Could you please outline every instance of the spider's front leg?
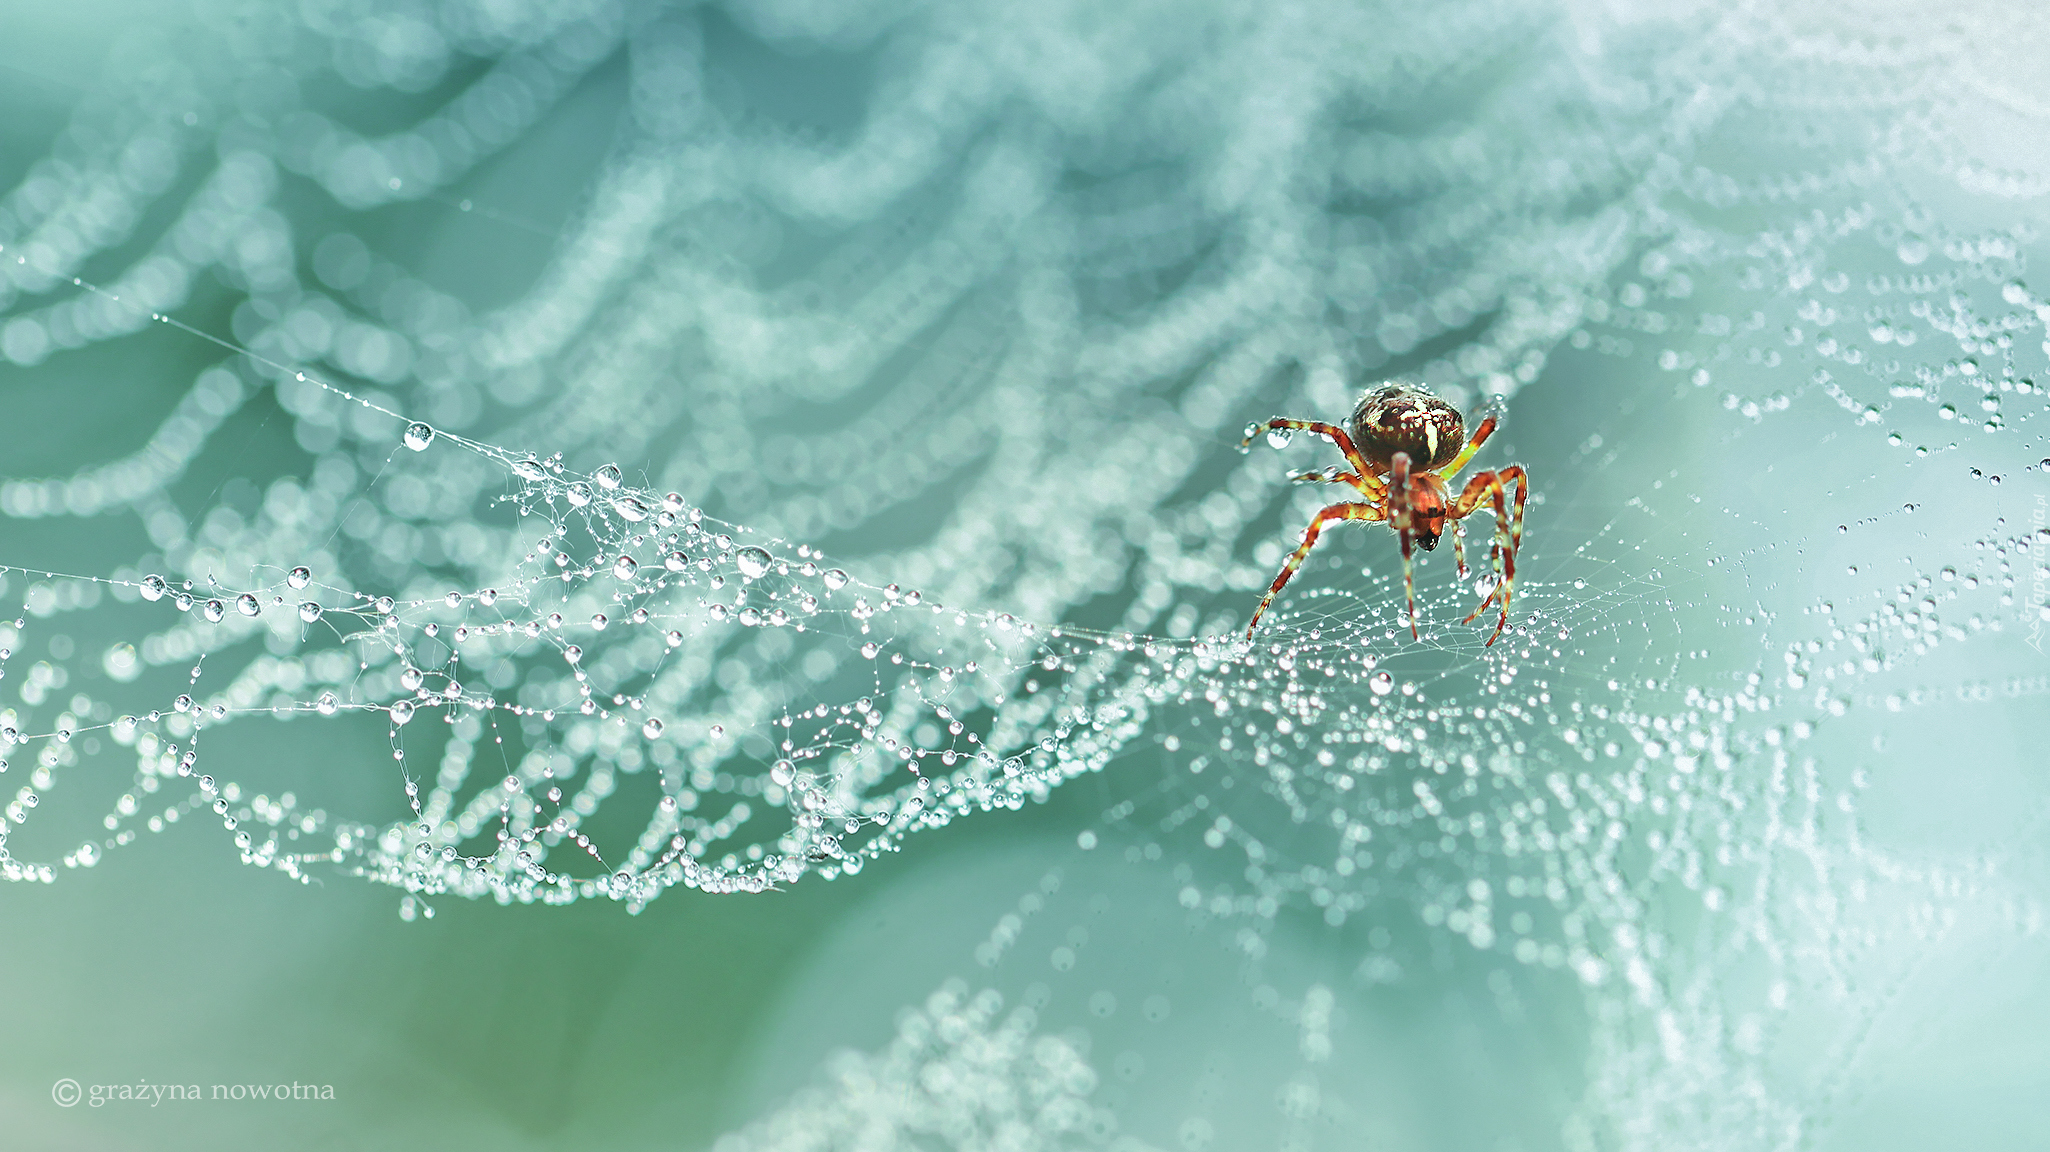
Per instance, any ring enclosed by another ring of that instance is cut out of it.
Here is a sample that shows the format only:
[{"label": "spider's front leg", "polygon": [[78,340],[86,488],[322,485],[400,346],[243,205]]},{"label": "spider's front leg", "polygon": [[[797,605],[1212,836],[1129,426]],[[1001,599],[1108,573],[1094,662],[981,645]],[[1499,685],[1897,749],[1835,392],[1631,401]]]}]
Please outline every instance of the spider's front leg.
[{"label": "spider's front leg", "polygon": [[[1471,622],[1499,598],[1499,615],[1497,627],[1486,643],[1491,646],[1506,627],[1515,574],[1516,555],[1520,547],[1523,517],[1528,488],[1527,472],[1519,465],[1510,465],[1498,471],[1482,472],[1473,476],[1448,514],[1451,519],[1463,518],[1479,508],[1483,500],[1491,500],[1496,527],[1491,559],[1499,575],[1496,585],[1464,622]],[[1506,488],[1513,484],[1516,490],[1513,513],[1508,503]]]},{"label": "spider's front leg", "polygon": [[[1305,430],[1325,436],[1334,442],[1354,470],[1337,478],[1351,484],[1371,499],[1378,498],[1383,494],[1382,484],[1375,476],[1370,466],[1345,430],[1328,422],[1275,418],[1263,424],[1249,425],[1240,447],[1242,451],[1249,447],[1254,436],[1262,432]],[[1300,475],[1296,479],[1306,478]]]},{"label": "spider's front leg", "polygon": [[1413,544],[1413,517],[1409,498],[1411,457],[1403,451],[1392,454],[1388,483],[1388,522],[1398,535],[1402,558],[1407,604],[1413,639],[1419,639],[1414,595],[1412,554]]},{"label": "spider's front leg", "polygon": [[1326,521],[1359,520],[1377,521],[1385,518],[1385,512],[1375,505],[1364,503],[1342,503],[1329,506],[1321,510],[1309,525],[1302,543],[1288,559],[1259,604],[1248,626],[1246,638],[1250,641],[1261,617],[1315,545]]}]

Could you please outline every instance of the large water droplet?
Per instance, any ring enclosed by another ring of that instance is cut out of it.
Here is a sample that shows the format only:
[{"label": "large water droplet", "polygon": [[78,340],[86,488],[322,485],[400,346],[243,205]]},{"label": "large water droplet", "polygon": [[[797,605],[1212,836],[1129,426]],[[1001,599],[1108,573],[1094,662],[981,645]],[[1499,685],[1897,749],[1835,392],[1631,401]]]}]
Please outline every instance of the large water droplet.
[{"label": "large water droplet", "polygon": [[419,668],[409,667],[401,671],[399,679],[401,687],[410,692],[418,690],[424,682],[424,675]]},{"label": "large water droplet", "polygon": [[[165,593],[168,587],[165,581],[160,575],[151,574],[144,577],[139,586],[140,595],[146,600],[153,602],[158,601]],[[2050,461],[2045,461],[2046,471],[2050,471]]]},{"label": "large water droplet", "polygon": [[838,590],[844,588],[849,583],[849,576],[842,570],[835,568],[826,571],[822,577],[823,582],[829,590]]},{"label": "large water droplet", "polygon": [[665,558],[664,565],[670,572],[682,572],[690,562],[688,557],[683,551],[671,551]]},{"label": "large water droplet", "polygon": [[650,718],[642,725],[642,732],[645,738],[652,740],[660,737],[664,729],[663,721],[656,718]]},{"label": "large water droplet", "polygon": [[608,490],[616,490],[621,484],[621,470],[614,464],[606,464],[595,471],[594,478],[599,487]]},{"label": "large water droplet", "polygon": [[316,711],[325,716],[333,716],[339,708],[339,702],[336,694],[330,691],[322,693],[316,702]]},{"label": "large water droplet", "polygon": [[313,623],[319,620],[323,611],[320,605],[310,601],[300,603],[298,607],[299,618],[306,623]]},{"label": "large water droplet", "polygon": [[615,560],[612,570],[613,574],[616,578],[624,581],[633,579],[639,565],[637,561],[631,556],[623,554]]},{"label": "large water droplet", "polygon": [[540,481],[545,474],[539,461],[531,456],[515,463],[512,467],[516,475],[522,479],[530,481]]},{"label": "large water droplet", "polygon": [[1290,443],[1293,437],[1293,430],[1288,428],[1274,428],[1267,431],[1267,438],[1271,446],[1277,449],[1284,448]]},{"label": "large water droplet", "polygon": [[391,722],[396,726],[403,726],[411,720],[414,714],[414,706],[410,701],[401,700],[393,703],[389,708]]},{"label": "large water droplet", "polygon": [[243,593],[236,598],[236,607],[241,614],[248,617],[254,617],[260,614],[261,606],[255,595],[248,593]]},{"label": "large water droplet", "polygon": [[630,496],[623,496],[613,500],[613,507],[620,516],[628,521],[637,523],[645,520],[649,513],[647,506],[637,498]]},{"label": "large water droplet", "polygon": [[568,486],[564,493],[569,504],[573,507],[579,508],[587,506],[592,501],[592,492],[589,485],[580,481]]},{"label": "large water droplet", "polygon": [[413,422],[405,429],[402,439],[406,447],[416,452],[425,450],[432,442],[435,436],[435,430],[429,425],[423,422]]},{"label": "large water droplet", "polygon": [[758,578],[766,573],[771,562],[771,556],[764,550],[757,547],[745,547],[736,554],[736,564],[744,575],[751,578]]},{"label": "large water droplet", "polygon": [[1391,674],[1385,671],[1380,671],[1370,678],[1369,687],[1374,694],[1385,696],[1392,692],[1394,688],[1394,682]]},{"label": "large water droplet", "polygon": [[225,606],[219,599],[209,599],[203,607],[203,615],[210,622],[218,623],[225,617]]},{"label": "large water droplet", "polygon": [[305,566],[298,566],[291,569],[287,575],[288,586],[293,589],[303,589],[310,584],[312,577],[310,569]]}]

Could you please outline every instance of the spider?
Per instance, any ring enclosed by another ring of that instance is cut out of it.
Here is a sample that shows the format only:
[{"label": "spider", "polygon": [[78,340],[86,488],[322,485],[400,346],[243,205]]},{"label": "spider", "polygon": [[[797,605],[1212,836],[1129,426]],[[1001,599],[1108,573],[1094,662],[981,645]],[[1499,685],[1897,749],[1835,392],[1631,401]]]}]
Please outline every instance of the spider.
[{"label": "spider", "polygon": [[[1496,526],[1490,559],[1499,579],[1465,623],[1473,620],[1498,600],[1500,617],[1487,645],[1499,638],[1507,622],[1529,480],[1520,464],[1474,474],[1456,500],[1448,500],[1447,481],[1469,461],[1501,423],[1502,409],[1491,406],[1466,440],[1462,416],[1450,404],[1421,386],[1390,382],[1362,396],[1350,419],[1350,433],[1331,423],[1280,418],[1248,426],[1241,451],[1263,430],[1279,448],[1296,429],[1317,433],[1333,441],[1352,466],[1350,473],[1333,468],[1297,474],[1294,480],[1349,484],[1365,497],[1364,501],[1336,503],[1321,510],[1257,607],[1246,633],[1250,640],[1263,614],[1314,546],[1326,522],[1345,520],[1386,521],[1400,539],[1412,637],[1418,637],[1411,559],[1413,543],[1433,551],[1449,519],[1452,523],[1459,577],[1466,577],[1461,520],[1491,499]],[[1508,507],[1507,488],[1515,486],[1513,514]]]}]

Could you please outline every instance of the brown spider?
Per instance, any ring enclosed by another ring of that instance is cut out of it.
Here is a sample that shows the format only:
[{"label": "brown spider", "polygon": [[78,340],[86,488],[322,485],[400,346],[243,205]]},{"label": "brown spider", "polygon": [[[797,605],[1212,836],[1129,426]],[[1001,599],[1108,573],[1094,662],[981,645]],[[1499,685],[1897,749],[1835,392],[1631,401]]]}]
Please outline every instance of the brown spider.
[{"label": "brown spider", "polygon": [[[1247,427],[1244,451],[1259,432],[1279,433],[1278,447],[1294,429],[1308,430],[1331,439],[1355,470],[1341,473],[1335,468],[1298,474],[1294,480],[1348,483],[1366,497],[1364,502],[1336,503],[1321,510],[1259,604],[1246,632],[1249,641],[1262,615],[1312,549],[1325,522],[1341,520],[1387,521],[1400,537],[1412,638],[1418,637],[1411,566],[1412,542],[1433,551],[1449,518],[1452,522],[1459,577],[1466,577],[1461,520],[1491,497],[1496,529],[1490,558],[1499,580],[1466,622],[1470,622],[1499,598],[1500,618],[1487,644],[1492,645],[1506,625],[1528,487],[1525,469],[1518,464],[1474,475],[1456,500],[1448,500],[1447,483],[1474,455],[1500,424],[1502,410],[1490,407],[1466,442],[1463,419],[1453,406],[1421,386],[1395,383],[1378,387],[1361,398],[1350,419],[1351,433],[1330,423],[1277,418]],[[1507,507],[1506,487],[1515,484],[1514,514]]]}]

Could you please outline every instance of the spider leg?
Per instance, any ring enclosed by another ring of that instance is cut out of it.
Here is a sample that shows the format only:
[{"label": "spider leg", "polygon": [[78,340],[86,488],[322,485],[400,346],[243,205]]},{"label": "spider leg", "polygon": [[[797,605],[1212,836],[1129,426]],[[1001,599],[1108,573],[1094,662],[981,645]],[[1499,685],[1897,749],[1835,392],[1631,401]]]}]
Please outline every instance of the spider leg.
[{"label": "spider leg", "polygon": [[1452,520],[1451,525],[1457,576],[1462,580],[1467,576],[1468,570],[1463,551],[1463,526],[1458,520]]},{"label": "spider leg", "polygon": [[1376,521],[1384,519],[1386,514],[1381,508],[1365,503],[1340,503],[1323,508],[1309,525],[1302,543],[1288,559],[1259,604],[1248,626],[1247,637],[1250,641],[1261,617],[1284,586],[1291,578],[1316,543],[1326,521],[1349,520],[1363,520]]},{"label": "spider leg", "polygon": [[1413,546],[1412,527],[1412,515],[1409,502],[1409,487],[1411,460],[1407,453],[1397,452],[1392,455],[1388,484],[1388,521],[1398,534],[1403,562],[1403,569],[1408,610],[1413,639],[1419,639],[1414,593],[1412,553]]},{"label": "spider leg", "polygon": [[1497,405],[1488,409],[1470,437],[1468,442],[1458,455],[1439,471],[1443,478],[1449,480],[1470,461],[1484,443],[1499,428],[1503,415],[1502,409]]},{"label": "spider leg", "polygon": [[[1497,584],[1464,622],[1471,622],[1499,598],[1499,614],[1497,627],[1486,643],[1491,646],[1506,627],[1515,574],[1516,555],[1520,545],[1523,516],[1528,489],[1527,473],[1520,465],[1510,465],[1498,471],[1476,473],[1448,513],[1448,518],[1463,518],[1479,508],[1483,500],[1491,500],[1496,523],[1494,547],[1491,551],[1491,562],[1499,574]],[[1513,484],[1516,490],[1513,514],[1508,504],[1506,488]]]},{"label": "spider leg", "polygon": [[1344,483],[1352,486],[1371,500],[1379,499],[1382,494],[1378,487],[1379,481],[1371,478],[1364,480],[1358,473],[1321,470],[1311,470],[1292,475],[1291,480],[1300,483]]},{"label": "spider leg", "polygon": [[1333,441],[1354,469],[1355,485],[1371,497],[1377,498],[1384,492],[1380,481],[1376,479],[1370,466],[1345,430],[1328,422],[1276,418],[1259,425],[1249,426],[1241,447],[1242,451],[1249,446],[1254,435],[1264,431],[1287,430],[1306,430],[1325,436]]}]

